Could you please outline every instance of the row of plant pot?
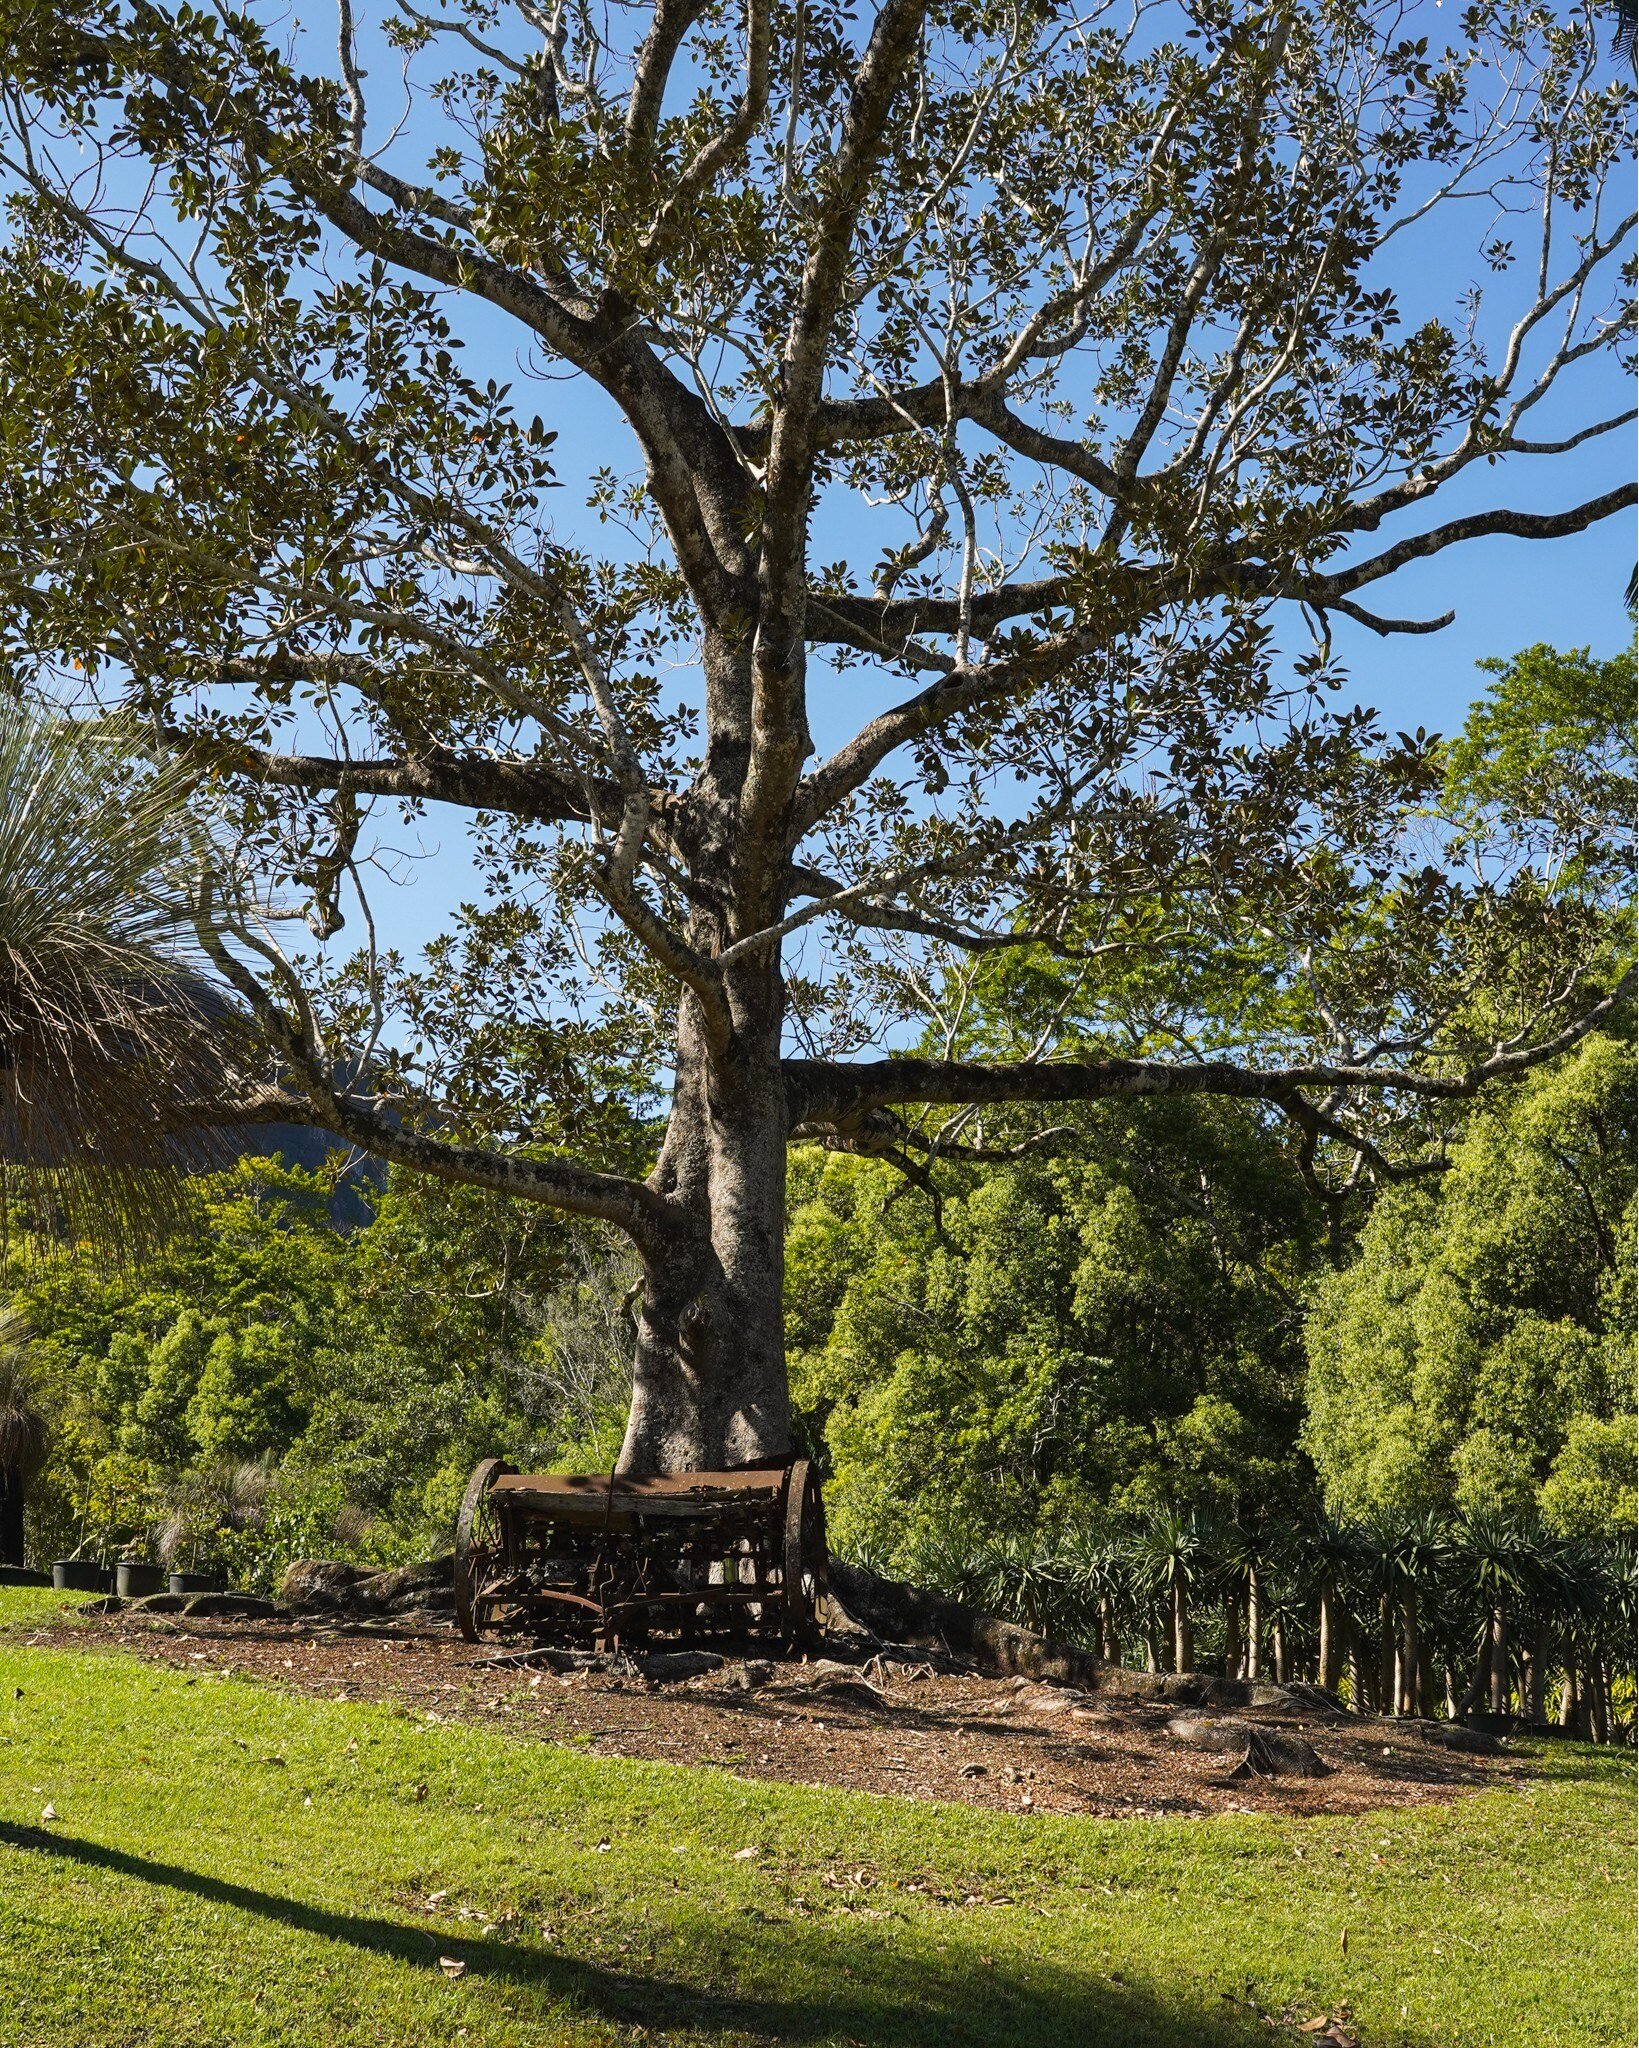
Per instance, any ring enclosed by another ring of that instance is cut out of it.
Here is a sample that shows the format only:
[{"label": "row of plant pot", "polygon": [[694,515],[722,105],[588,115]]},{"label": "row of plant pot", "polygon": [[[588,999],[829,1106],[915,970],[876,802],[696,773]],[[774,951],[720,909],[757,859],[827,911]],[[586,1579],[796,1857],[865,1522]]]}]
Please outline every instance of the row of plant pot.
[{"label": "row of plant pot", "polygon": [[114,1594],[123,1599],[136,1598],[168,1591],[175,1595],[224,1590],[222,1580],[213,1574],[189,1571],[167,1571],[162,1564],[128,1559],[113,1566],[80,1559],[58,1559],[52,1565],[52,1585],[56,1590]]}]

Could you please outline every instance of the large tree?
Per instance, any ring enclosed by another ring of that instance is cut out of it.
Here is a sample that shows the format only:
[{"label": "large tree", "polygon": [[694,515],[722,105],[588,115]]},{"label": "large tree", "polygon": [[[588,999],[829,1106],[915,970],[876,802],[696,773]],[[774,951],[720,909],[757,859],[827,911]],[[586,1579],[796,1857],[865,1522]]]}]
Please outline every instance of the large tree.
[{"label": "large tree", "polygon": [[1474,1116],[1449,1173],[1437,1186],[1395,1189],[1375,1210],[1362,1236],[1360,1260],[1320,1287],[1308,1331],[1311,1366],[1308,1443],[1335,1511],[1534,1508],[1574,1521],[1602,1464],[1611,1473],[1612,1533],[1633,1523],[1635,1202],[1632,1045],[1600,1034],[1561,1067]]},{"label": "large tree", "polygon": [[[1397,3],[1058,5],[1049,0],[881,0],[857,15],[821,0],[458,0],[328,29],[146,0],[3,0],[4,166],[14,226],[0,287],[0,590],[19,681],[125,697],[210,780],[241,852],[200,894],[201,937],[265,1029],[279,1068],[235,1113],[306,1117],[375,1152],[617,1225],[644,1260],[627,1465],[660,1468],[781,1453],[789,1438],[780,1290],[788,1144],[987,1151],[998,1106],[1160,1091],[1252,1097],[1292,1123],[1311,1173],[1329,1148],[1388,1174],[1404,1105],[1465,1095],[1568,1044],[1617,997],[1594,922],[1553,927],[1537,869],[1431,860],[1414,819],[1436,780],[1427,745],[1331,705],[1334,620],[1388,635],[1438,627],[1379,609],[1396,572],[1488,535],[1551,540],[1633,504],[1630,485],[1581,494],[1628,410],[1604,365],[1624,347],[1630,87],[1593,10],[1475,5],[1431,42]],[[1051,1034],[988,1058],[905,1051],[894,1031],[963,952],[1052,948],[1088,976],[1176,952],[1207,977],[1220,950],[1282,998],[1244,1037],[1199,1045],[1178,1010],[1123,1055],[1065,1057]],[[300,899],[321,938],[349,914],[382,803],[464,809],[492,889],[419,976],[370,948],[349,979],[276,935]],[[653,1172],[630,1171],[602,1105],[633,1078],[666,1103]],[[536,407],[608,434],[574,520]],[[1581,489],[1555,511],[1521,509],[1504,483],[1572,454]],[[359,1088],[363,1072],[419,1083],[436,1116]],[[1508,959],[1507,996],[1479,1023],[1466,989]],[[284,883],[257,910],[244,875]]]}]

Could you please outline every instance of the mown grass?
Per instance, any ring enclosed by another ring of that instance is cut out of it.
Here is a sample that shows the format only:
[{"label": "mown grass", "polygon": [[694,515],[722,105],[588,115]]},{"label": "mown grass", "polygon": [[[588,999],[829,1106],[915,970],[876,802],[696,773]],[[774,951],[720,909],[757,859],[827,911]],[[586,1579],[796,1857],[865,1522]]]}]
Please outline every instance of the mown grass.
[{"label": "mown grass", "polygon": [[0,1608],[0,2042],[31,2048],[300,2044],[491,2048],[652,2040],[1084,2048],[1225,2048],[1273,2036],[1247,2004],[1300,2017],[1348,2005],[1365,2048],[1595,2048],[1633,2041],[1632,1768],[1624,1757],[1555,1751],[1535,1782],[1442,1807],[1307,1823],[1250,1818],[1107,1823],[1026,1817],[747,1782],[725,1772],[610,1760],[370,1704],[312,1701],[230,1678],[189,1678],[124,1657],[30,1646],[26,1629],[60,1604],[50,1596],[5,1591]]}]

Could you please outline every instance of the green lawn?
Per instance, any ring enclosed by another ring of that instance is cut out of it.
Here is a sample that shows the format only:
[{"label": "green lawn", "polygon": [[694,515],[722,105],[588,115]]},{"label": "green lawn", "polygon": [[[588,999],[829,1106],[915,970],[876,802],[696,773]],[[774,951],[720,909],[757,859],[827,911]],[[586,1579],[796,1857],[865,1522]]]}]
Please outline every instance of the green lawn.
[{"label": "green lawn", "polygon": [[1633,2041],[1633,1772],[1625,1757],[1556,1751],[1548,1780],[1434,1809],[1334,1821],[1094,1822],[1033,1818],[751,1783],[724,1772],[616,1761],[371,1705],[301,1700],[231,1679],[188,1679],[127,1658],[30,1647],[25,1629],[57,1601],[7,1590],[0,1603],[0,2041],[6,2048],[296,2044],[581,2044],[651,2040],[1116,2048],[1213,2048],[1276,2039],[1244,2002],[1302,2017],[1348,2004],[1365,2047],[1590,2048]]}]

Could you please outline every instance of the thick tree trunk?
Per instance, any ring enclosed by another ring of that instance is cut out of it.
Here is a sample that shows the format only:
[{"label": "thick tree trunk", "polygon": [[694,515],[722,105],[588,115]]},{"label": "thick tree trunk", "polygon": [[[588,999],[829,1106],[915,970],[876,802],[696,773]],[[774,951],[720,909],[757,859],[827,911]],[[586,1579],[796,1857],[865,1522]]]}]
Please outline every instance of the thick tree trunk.
[{"label": "thick tree trunk", "polygon": [[1233,1679],[1243,1675],[1244,1647],[1241,1626],[1240,1600],[1233,1592],[1225,1601],[1225,1634],[1224,1667],[1225,1676]]},{"label": "thick tree trunk", "polygon": [[732,1047],[713,1053],[691,1003],[683,1004],[673,1103],[653,1185],[673,1202],[680,1218],[676,1242],[648,1252],[635,1356],[632,1405],[619,1469],[629,1472],[673,1472],[785,1458],[791,1452],[783,1315],[787,1116],[780,1066],[778,976],[745,991]]},{"label": "thick tree trunk", "polygon": [[1507,1710],[1511,1689],[1508,1653],[1508,1639],[1506,1619],[1503,1611],[1500,1607],[1494,1611],[1492,1627],[1492,1650],[1490,1674],[1492,1712],[1500,1714]]},{"label": "thick tree trunk", "polygon": [[1380,1598],[1379,1609],[1378,1680],[1377,1692],[1380,1710],[1386,1716],[1398,1711],[1397,1640],[1395,1609],[1392,1597],[1386,1594]]},{"label": "thick tree trunk", "polygon": [[1591,1740],[1599,1744],[1608,1743],[1610,1736],[1609,1688],[1607,1667],[1604,1659],[1596,1657],[1590,1660],[1588,1669],[1589,1723]]},{"label": "thick tree trunk", "polygon": [[1464,1721],[1486,1701],[1490,1687],[1493,1649],[1492,1621],[1488,1618],[1482,1629],[1477,1649],[1477,1661],[1470,1683],[1459,1707],[1457,1718]]},{"label": "thick tree trunk", "polygon": [[1545,1712],[1546,1676],[1552,1641],[1551,1632],[1546,1623],[1539,1623],[1533,1637],[1527,1677],[1527,1695],[1524,1708],[1526,1716],[1532,1723],[1543,1723]]}]

